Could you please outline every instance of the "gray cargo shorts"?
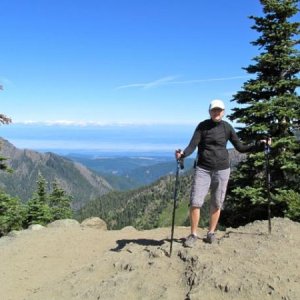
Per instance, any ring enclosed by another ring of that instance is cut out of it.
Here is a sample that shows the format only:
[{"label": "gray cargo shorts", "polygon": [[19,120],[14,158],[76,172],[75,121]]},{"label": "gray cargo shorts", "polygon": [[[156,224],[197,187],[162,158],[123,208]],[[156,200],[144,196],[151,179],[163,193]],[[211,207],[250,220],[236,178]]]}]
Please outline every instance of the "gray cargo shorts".
[{"label": "gray cargo shorts", "polygon": [[210,204],[211,208],[222,208],[226,193],[227,187],[228,182],[230,174],[230,168],[223,170],[218,170],[212,171],[203,169],[197,166],[195,170],[191,192],[190,199],[190,207],[202,207],[205,198],[208,193],[210,187],[211,191],[211,197]]}]

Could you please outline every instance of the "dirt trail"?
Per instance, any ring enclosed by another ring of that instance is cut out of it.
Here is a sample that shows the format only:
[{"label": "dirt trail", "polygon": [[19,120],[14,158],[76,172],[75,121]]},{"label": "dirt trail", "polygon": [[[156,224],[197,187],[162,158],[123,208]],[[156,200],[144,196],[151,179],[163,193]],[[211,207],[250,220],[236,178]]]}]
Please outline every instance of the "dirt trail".
[{"label": "dirt trail", "polygon": [[[175,228],[175,238],[172,257],[168,257],[169,247],[170,228],[161,228],[153,230],[139,231],[129,227],[118,231],[109,231],[76,226],[60,228],[45,228],[38,231],[24,231],[15,238],[0,238],[0,295],[3,300],[103,299],[170,299],[174,300],[195,299],[278,299],[293,300],[300,299],[300,224],[287,219],[275,218],[272,222],[272,234],[268,235],[267,222],[255,222],[244,227],[217,232],[217,243],[210,245],[206,244],[200,239],[193,249],[182,248],[182,240],[190,231],[185,227]],[[206,230],[199,229],[199,238],[204,237]]]}]

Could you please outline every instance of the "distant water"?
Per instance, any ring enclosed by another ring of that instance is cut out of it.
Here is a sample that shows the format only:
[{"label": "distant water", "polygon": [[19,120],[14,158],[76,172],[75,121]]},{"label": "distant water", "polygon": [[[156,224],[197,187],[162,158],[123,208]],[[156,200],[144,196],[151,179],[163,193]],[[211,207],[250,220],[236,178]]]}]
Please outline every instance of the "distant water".
[{"label": "distant water", "polygon": [[85,154],[97,153],[104,155],[166,155],[173,154],[175,149],[181,148],[185,148],[189,142],[195,128],[191,125],[127,125],[123,126],[119,125],[101,126],[62,126],[54,125],[50,126],[42,125],[28,125],[13,124],[0,127],[0,136],[6,139],[18,148],[23,148],[41,151],[51,151],[60,154],[78,153]]}]

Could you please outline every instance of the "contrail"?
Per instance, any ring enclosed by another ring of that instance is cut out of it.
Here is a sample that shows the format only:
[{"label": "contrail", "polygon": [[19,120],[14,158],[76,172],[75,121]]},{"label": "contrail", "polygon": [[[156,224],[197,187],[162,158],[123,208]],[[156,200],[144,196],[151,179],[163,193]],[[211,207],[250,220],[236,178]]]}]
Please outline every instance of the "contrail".
[{"label": "contrail", "polygon": [[175,81],[169,83],[171,84],[182,84],[199,83],[206,82],[221,81],[232,80],[239,79],[248,78],[251,76],[249,75],[244,75],[246,76],[241,76],[223,77],[218,78],[200,79],[191,80],[181,81]]},{"label": "contrail", "polygon": [[125,85],[123,85],[116,88],[119,89],[130,88],[139,87],[145,89],[153,88],[159,86],[166,85],[172,83],[173,80],[178,77],[172,76],[168,76],[151,82],[145,83],[136,83]]},{"label": "contrail", "polygon": [[217,78],[199,79],[177,81],[173,80],[178,77],[176,76],[170,76],[159,79],[151,82],[145,83],[136,83],[125,85],[124,85],[117,87],[117,89],[134,88],[141,88],[145,89],[154,88],[159,86],[172,85],[190,84],[207,82],[231,80],[240,79],[252,77],[249,75],[243,75],[245,76],[241,76],[221,77]]}]

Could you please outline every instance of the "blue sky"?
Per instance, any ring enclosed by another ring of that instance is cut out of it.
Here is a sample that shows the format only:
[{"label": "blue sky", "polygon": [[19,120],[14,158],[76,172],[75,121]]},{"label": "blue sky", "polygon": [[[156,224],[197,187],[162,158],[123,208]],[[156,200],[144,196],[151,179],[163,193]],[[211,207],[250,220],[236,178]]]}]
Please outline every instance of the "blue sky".
[{"label": "blue sky", "polygon": [[257,38],[257,33],[250,28],[254,22],[247,17],[253,15],[261,15],[261,6],[258,0],[229,1],[225,0],[191,0],[187,1],[169,0],[35,0],[2,0],[0,6],[0,35],[1,39],[0,56],[0,84],[4,88],[0,92],[1,112],[11,117],[14,122],[82,123],[113,124],[117,123],[150,124],[156,123],[195,124],[208,116],[208,105],[211,99],[218,98],[223,99],[227,107],[227,114],[234,105],[230,100],[248,78],[246,72],[241,68],[248,66],[258,50],[249,43]]}]

